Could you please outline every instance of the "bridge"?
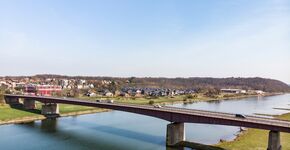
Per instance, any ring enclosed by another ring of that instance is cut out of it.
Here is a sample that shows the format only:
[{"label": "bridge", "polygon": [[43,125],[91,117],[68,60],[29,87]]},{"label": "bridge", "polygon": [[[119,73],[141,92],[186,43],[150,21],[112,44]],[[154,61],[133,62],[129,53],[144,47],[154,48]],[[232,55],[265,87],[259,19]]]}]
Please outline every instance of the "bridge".
[{"label": "bridge", "polygon": [[130,104],[114,103],[96,102],[67,98],[45,97],[41,96],[11,95],[8,94],[4,95],[6,103],[11,105],[16,104],[21,104],[20,99],[22,99],[24,108],[27,109],[35,109],[35,101],[43,103],[41,111],[43,115],[55,115],[59,114],[58,104],[68,104],[103,108],[133,113],[150,116],[162,119],[171,122],[171,123],[167,125],[166,142],[166,146],[174,146],[180,142],[185,140],[185,132],[184,123],[196,123],[207,124],[222,125],[243,127],[270,130],[269,134],[268,145],[268,150],[281,150],[282,148],[280,141],[280,132],[290,133],[290,122],[271,118],[267,118],[247,115],[245,118],[237,117],[236,114],[207,111],[201,110],[189,109],[170,107],[166,106],[159,108],[149,105],[138,105]]}]

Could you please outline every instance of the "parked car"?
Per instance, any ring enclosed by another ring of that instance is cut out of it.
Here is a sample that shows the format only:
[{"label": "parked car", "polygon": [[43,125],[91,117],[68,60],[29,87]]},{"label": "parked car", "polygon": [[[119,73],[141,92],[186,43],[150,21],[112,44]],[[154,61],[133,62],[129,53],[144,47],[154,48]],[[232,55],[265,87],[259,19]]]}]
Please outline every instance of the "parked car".
[{"label": "parked car", "polygon": [[96,102],[101,102],[101,100],[96,100]]},{"label": "parked car", "polygon": [[235,114],[235,117],[240,118],[246,118],[246,116],[242,114]]}]

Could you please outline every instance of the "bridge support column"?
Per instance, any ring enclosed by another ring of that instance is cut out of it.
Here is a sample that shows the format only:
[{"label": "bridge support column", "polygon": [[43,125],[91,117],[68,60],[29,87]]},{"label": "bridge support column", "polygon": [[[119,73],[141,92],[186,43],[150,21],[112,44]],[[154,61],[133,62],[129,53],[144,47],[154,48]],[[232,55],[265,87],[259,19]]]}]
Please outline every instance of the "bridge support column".
[{"label": "bridge support column", "polygon": [[14,98],[8,97],[10,98],[6,97],[5,98],[5,103],[11,105],[17,105],[21,104],[19,100],[19,98],[16,98],[12,97]]},{"label": "bridge support column", "polygon": [[280,143],[280,132],[276,131],[270,131],[269,133],[268,146],[267,150],[282,150],[282,147]]},{"label": "bridge support column", "polygon": [[23,104],[24,108],[24,109],[28,109],[29,110],[37,108],[36,107],[35,100],[28,99],[24,99],[23,103],[24,105]]},{"label": "bridge support column", "polygon": [[185,132],[184,123],[172,123],[167,125],[166,143],[167,146],[174,146],[180,142],[184,141],[185,139]]},{"label": "bridge support column", "polygon": [[42,105],[42,107],[41,114],[42,114],[48,117],[58,117],[59,115],[59,105],[55,103],[49,103],[51,104],[46,104]]}]

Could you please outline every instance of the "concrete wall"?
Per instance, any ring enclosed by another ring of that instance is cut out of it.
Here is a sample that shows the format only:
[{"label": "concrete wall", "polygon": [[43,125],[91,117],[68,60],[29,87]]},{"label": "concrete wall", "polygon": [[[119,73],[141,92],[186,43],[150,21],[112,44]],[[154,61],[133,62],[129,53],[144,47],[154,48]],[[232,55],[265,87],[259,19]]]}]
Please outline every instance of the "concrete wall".
[{"label": "concrete wall", "polygon": [[10,98],[6,97],[5,96],[5,100],[6,104],[14,105],[15,104],[20,104],[19,98],[15,98],[9,97]]},{"label": "concrete wall", "polygon": [[267,150],[282,150],[282,147],[280,143],[280,132],[274,131],[270,131],[269,133],[268,146]]},{"label": "concrete wall", "polygon": [[33,109],[37,109],[36,108],[35,100],[28,99],[24,99],[23,104],[24,108],[29,110]]},{"label": "concrete wall", "polygon": [[48,104],[42,105],[42,107],[41,114],[46,115],[59,115],[59,105],[54,103],[52,104]]},{"label": "concrete wall", "polygon": [[169,146],[174,146],[180,142],[185,140],[185,132],[184,123],[172,123],[167,125],[166,141],[166,145]]}]

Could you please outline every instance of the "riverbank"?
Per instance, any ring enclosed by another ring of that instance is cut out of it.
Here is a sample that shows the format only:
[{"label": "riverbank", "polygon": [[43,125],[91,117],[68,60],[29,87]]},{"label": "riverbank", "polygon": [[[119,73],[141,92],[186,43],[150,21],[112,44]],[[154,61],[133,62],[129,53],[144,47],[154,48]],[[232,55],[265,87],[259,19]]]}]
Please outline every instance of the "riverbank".
[{"label": "riverbank", "polygon": [[[206,145],[198,143],[191,142],[185,141],[178,144],[177,146],[193,148],[193,149],[206,150],[263,150],[267,149],[268,139],[268,135],[269,131],[265,130],[256,129],[252,129],[250,128],[239,133],[236,138],[232,141],[221,141],[220,143],[213,145]],[[290,134],[288,133],[281,133],[281,144],[283,147],[283,149],[290,149],[290,142],[289,144],[290,138]],[[275,116],[276,118],[290,121],[290,113],[289,113],[278,116]]]},{"label": "riverbank", "polygon": [[[0,105],[0,125],[11,124],[17,124],[30,122],[40,120],[46,119],[46,117],[42,115],[40,109],[42,104],[38,103],[36,105],[37,110],[24,110],[21,106],[17,106],[13,108],[12,109],[9,105],[3,104]],[[109,111],[108,109],[96,108],[82,106],[70,105],[60,104],[60,117],[75,116],[79,115],[90,114]]]},{"label": "riverbank", "polygon": [[[133,104],[148,105],[152,100],[154,104],[158,104],[167,105],[179,103],[192,103],[206,101],[213,101],[224,100],[239,99],[252,97],[256,97],[259,95],[234,95],[225,98],[224,95],[219,95],[218,97],[214,98],[207,97],[202,94],[200,94],[193,98],[186,96],[165,97],[161,97],[152,99],[144,98],[102,98],[103,99],[113,99],[119,103]],[[37,109],[28,111],[20,107],[16,108],[12,108],[8,105],[0,105],[0,125],[6,124],[23,123],[39,120],[46,119],[44,116],[40,114],[41,104],[37,102]],[[95,108],[82,106],[70,105],[60,104],[60,117],[72,116],[102,112],[105,112],[109,110],[99,108]],[[95,102],[96,98],[83,97],[79,97],[79,99],[90,100]],[[264,96],[271,96],[276,95],[279,93],[270,93]]]},{"label": "riverbank", "polygon": [[[256,150],[267,149],[268,137],[268,135],[269,131],[265,130],[253,129],[249,129],[245,131],[244,131],[240,134],[237,137],[234,141],[224,142],[222,142],[216,145],[215,146],[220,148],[234,150]],[[290,149],[290,134],[288,133],[281,133],[281,144],[283,147],[283,149]],[[277,118],[290,121],[290,113],[288,113],[278,116],[277,117]]]},{"label": "riverbank", "polygon": [[182,103],[189,103],[202,102],[215,101],[226,100],[241,99],[255,97],[264,96],[262,97],[271,96],[281,95],[284,93],[267,93],[263,95],[253,94],[246,95],[244,94],[227,94],[223,93],[215,96],[216,97],[208,97],[206,96],[202,93],[199,94],[191,95],[174,96],[168,97],[159,97],[155,98],[145,97],[128,97],[130,98],[122,97],[79,97],[79,99],[95,101],[96,99],[101,100],[105,100],[114,99],[115,102],[120,103],[132,104],[147,105],[151,103],[152,104],[159,104],[164,105]]}]

